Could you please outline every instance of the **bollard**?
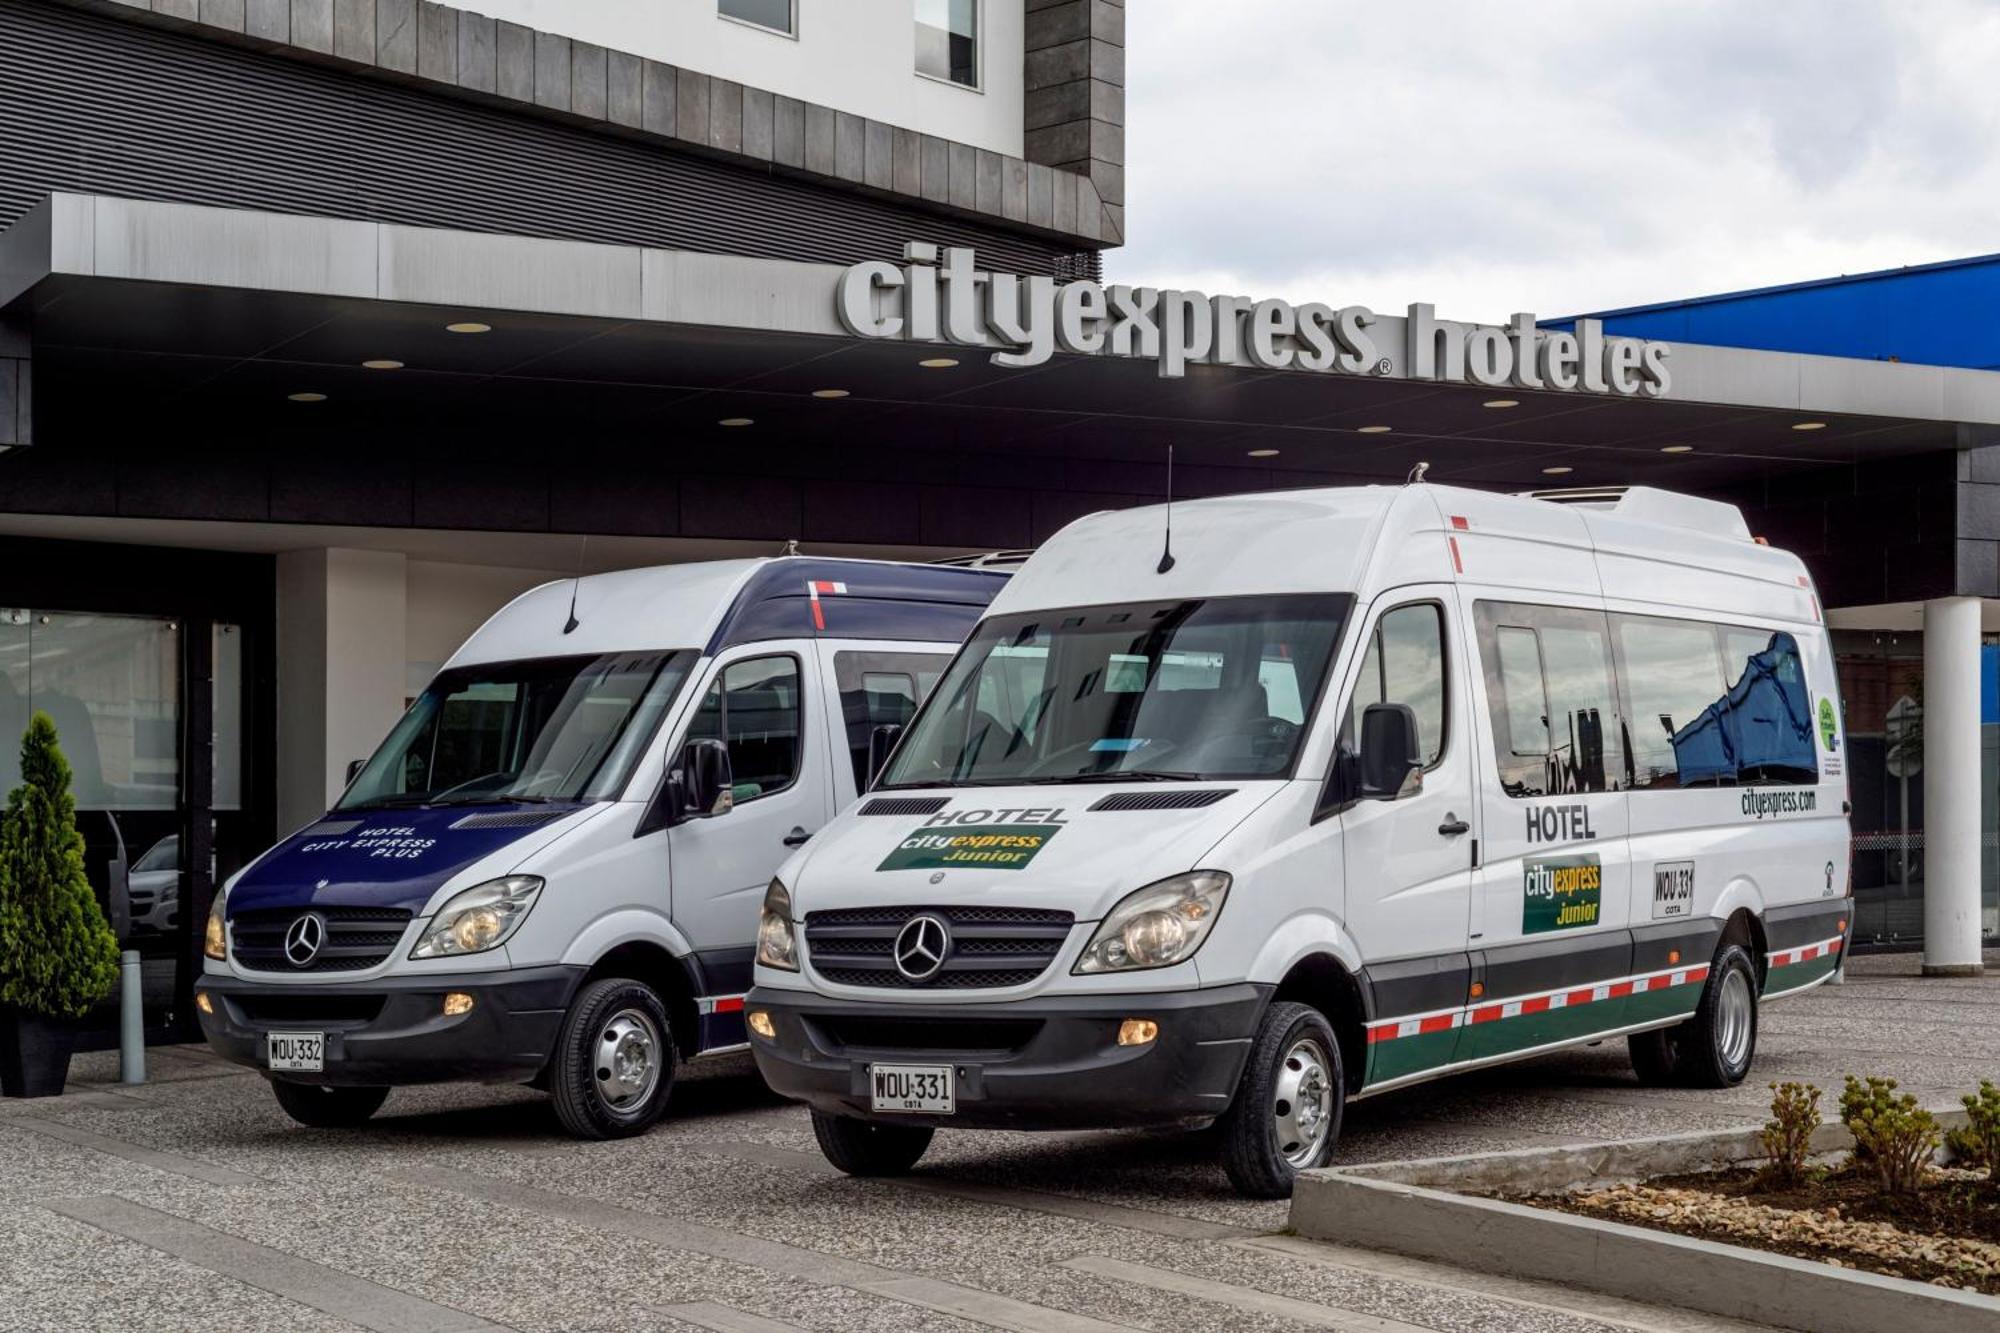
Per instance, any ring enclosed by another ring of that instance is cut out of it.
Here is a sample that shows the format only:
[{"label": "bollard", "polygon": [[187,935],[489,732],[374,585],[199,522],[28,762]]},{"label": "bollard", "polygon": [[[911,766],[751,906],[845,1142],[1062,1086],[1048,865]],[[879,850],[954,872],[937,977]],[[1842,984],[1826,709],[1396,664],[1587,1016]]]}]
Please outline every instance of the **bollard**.
[{"label": "bollard", "polygon": [[135,950],[124,950],[121,955],[120,1035],[120,1061],[121,1083],[131,1085],[145,1083],[145,1068],[143,1000],[140,954]]}]

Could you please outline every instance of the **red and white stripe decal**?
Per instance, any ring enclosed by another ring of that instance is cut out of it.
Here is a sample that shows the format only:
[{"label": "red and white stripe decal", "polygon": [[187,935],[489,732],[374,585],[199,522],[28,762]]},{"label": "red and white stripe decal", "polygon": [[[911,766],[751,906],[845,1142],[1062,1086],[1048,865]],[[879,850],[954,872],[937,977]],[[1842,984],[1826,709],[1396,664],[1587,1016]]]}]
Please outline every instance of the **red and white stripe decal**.
[{"label": "red and white stripe decal", "polygon": [[838,581],[814,580],[807,583],[813,623],[816,630],[824,630],[826,626],[820,599],[822,595],[844,595],[848,592],[846,583]]},{"label": "red and white stripe decal", "polygon": [[1414,1016],[1381,1020],[1367,1025],[1367,1039],[1369,1044],[1550,1011],[1706,981],[1708,964],[1697,964],[1590,985],[1471,1005],[1461,1008]]},{"label": "red and white stripe decal", "polygon": [[697,999],[697,1006],[699,1014],[726,1014],[742,1012],[744,1006],[745,996],[741,994],[724,996],[702,997]]},{"label": "red and white stripe decal", "polygon": [[1448,545],[1455,573],[1463,574],[1464,570],[1460,549],[1455,536],[1448,536]]},{"label": "red and white stripe decal", "polygon": [[1823,958],[1839,952],[1844,944],[1844,937],[1836,936],[1828,939],[1789,949],[1772,952],[1769,956],[1769,966],[1774,969]]}]

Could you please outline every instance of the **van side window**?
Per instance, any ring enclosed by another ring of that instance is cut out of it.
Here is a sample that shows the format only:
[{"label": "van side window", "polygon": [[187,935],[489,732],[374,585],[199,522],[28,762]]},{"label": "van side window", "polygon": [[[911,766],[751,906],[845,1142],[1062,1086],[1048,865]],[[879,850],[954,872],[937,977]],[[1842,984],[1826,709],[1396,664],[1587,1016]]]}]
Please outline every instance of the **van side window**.
[{"label": "van side window", "polygon": [[836,682],[841,701],[844,726],[858,792],[868,787],[867,765],[872,734],[879,725],[907,726],[919,702],[929,692],[951,659],[944,654],[837,651],[834,656]]},{"label": "van side window", "polygon": [[1631,784],[1637,790],[1709,785],[1735,781],[1735,767],[1719,744],[1714,710],[1725,689],[1714,627],[1702,622],[1613,614],[1611,618],[1624,704]]},{"label": "van side window", "polygon": [[1478,602],[1475,609],[1501,784],[1510,796],[1527,797],[1622,789],[1625,765],[1614,692],[1607,621],[1603,613],[1584,609]]},{"label": "van side window", "polygon": [[1719,729],[1734,761],[1736,781],[1741,784],[1817,783],[1819,774],[1812,702],[1796,640],[1788,632],[1753,632],[1731,627],[1724,630],[1729,686],[1717,706]]},{"label": "van side window", "polygon": [[1342,730],[1339,748],[1343,756],[1359,757],[1360,716],[1369,705],[1382,702],[1408,704],[1415,715],[1423,767],[1429,770],[1439,762],[1444,749],[1447,722],[1445,658],[1441,612],[1436,604],[1423,603],[1394,608],[1379,619],[1367,645]]},{"label": "van side window", "polygon": [[740,660],[726,666],[712,683],[687,731],[687,739],[717,739],[727,746],[733,772],[735,801],[741,803],[791,786],[799,774],[801,750],[801,688],[799,660],[787,654]]}]

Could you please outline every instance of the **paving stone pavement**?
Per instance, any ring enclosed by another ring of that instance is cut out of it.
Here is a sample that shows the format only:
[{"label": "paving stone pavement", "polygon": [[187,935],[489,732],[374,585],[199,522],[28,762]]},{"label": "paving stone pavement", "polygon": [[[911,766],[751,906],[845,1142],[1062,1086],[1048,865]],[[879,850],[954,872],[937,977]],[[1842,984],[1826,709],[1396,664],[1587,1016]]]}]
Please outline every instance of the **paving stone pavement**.
[{"label": "paving stone pavement", "polygon": [[[1286,1206],[1235,1199],[1200,1133],[941,1133],[917,1174],[902,1182],[840,1177],[818,1155],[805,1113],[765,1092],[745,1057],[726,1057],[685,1071],[672,1120],[638,1141],[583,1144],[563,1138],[544,1099],[523,1089],[455,1086],[398,1090],[375,1121],[356,1131],[314,1131],[287,1121],[258,1077],[187,1046],[151,1051],[148,1085],[120,1088],[111,1054],[78,1056],[65,1098],[0,1104],[0,1330],[375,1330],[379,1333],[456,1333],[460,1330],[832,1330],[839,1333],[1013,1329],[1041,1333],[1141,1330],[1588,1333],[1745,1329],[1750,1326],[1285,1236]],[[1808,1078],[1834,1094],[1845,1072],[1894,1075],[1930,1105],[1949,1106],[1981,1076],[2000,1079],[2000,979],[1920,980],[1913,955],[1854,959],[1848,981],[1768,1008],[1752,1079],[1725,1093],[1639,1088],[1617,1041],[1362,1101],[1349,1107],[1341,1157],[1377,1161],[1734,1126],[1761,1121],[1772,1079]]]}]

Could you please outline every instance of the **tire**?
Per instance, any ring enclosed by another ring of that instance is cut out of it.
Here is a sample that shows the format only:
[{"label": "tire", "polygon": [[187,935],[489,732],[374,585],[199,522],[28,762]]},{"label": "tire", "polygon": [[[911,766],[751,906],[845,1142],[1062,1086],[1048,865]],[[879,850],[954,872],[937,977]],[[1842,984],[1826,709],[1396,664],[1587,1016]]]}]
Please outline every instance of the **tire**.
[{"label": "tire", "polygon": [[1731,1087],[1742,1082],[1754,1061],[1758,1021],[1758,987],[1756,971],[1749,952],[1739,943],[1724,941],[1711,964],[1708,979],[1694,1016],[1674,1030],[1679,1082],[1690,1087],[1716,1089]]},{"label": "tire", "polygon": [[1270,1004],[1261,1020],[1229,1110],[1218,1121],[1222,1165],[1236,1191],[1248,1197],[1266,1199],[1289,1198],[1298,1173],[1329,1161],[1340,1132],[1346,1093],[1340,1047],[1333,1029],[1321,1012],[1296,1002]]},{"label": "tire", "polygon": [[347,1128],[365,1123],[382,1106],[389,1093],[388,1087],[339,1087],[301,1083],[272,1079],[271,1088],[281,1108],[297,1123],[316,1128]]},{"label": "tire", "polygon": [[845,1174],[864,1177],[905,1175],[925,1153],[935,1133],[931,1127],[896,1125],[831,1115],[813,1109],[811,1118],[815,1136],[826,1159]]},{"label": "tire", "polygon": [[566,1130],[578,1139],[597,1140],[630,1137],[643,1133],[662,1118],[675,1082],[678,1057],[665,1005],[653,988],[629,978],[606,978],[589,983],[578,992],[564,1018],[550,1063],[547,1081],[557,1116]]},{"label": "tire", "polygon": [[1684,1024],[1675,1027],[1632,1034],[1626,1039],[1632,1065],[1642,1085],[1654,1087],[1678,1086],[1681,1081],[1679,1066],[1680,1056],[1678,1036]]}]

